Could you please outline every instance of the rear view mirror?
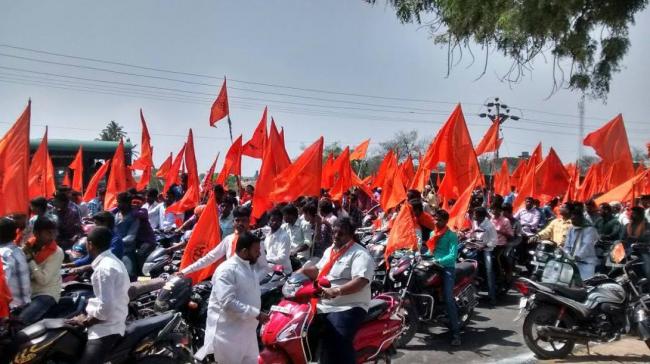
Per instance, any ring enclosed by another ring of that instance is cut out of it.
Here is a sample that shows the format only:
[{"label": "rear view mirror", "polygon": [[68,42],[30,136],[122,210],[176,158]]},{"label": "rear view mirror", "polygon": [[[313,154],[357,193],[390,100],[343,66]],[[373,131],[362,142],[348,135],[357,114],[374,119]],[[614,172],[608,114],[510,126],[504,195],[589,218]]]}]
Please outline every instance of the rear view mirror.
[{"label": "rear view mirror", "polygon": [[284,267],[281,265],[277,264],[273,266],[273,271],[276,273],[283,273],[284,271]]},{"label": "rear view mirror", "polygon": [[618,264],[625,258],[625,250],[623,245],[621,242],[617,242],[613,247],[610,253],[610,257],[612,261]]}]

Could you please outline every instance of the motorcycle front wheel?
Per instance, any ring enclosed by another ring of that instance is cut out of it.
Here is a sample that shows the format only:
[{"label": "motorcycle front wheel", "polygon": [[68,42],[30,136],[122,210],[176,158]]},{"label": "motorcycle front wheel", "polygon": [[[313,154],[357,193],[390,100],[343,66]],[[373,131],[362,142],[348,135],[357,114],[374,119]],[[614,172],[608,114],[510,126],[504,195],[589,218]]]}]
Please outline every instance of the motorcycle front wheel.
[{"label": "motorcycle front wheel", "polygon": [[399,312],[404,318],[404,328],[402,332],[399,337],[395,340],[394,344],[396,348],[404,348],[413,338],[417,332],[419,325],[419,316],[415,303],[412,298],[408,298],[403,302]]},{"label": "motorcycle front wheel", "polygon": [[[572,352],[575,345],[575,340],[559,339],[554,339],[542,337],[538,334],[537,329],[540,326],[555,326],[559,313],[558,307],[545,305],[533,308],[528,314],[525,319],[523,327],[523,335],[526,344],[533,353],[541,360],[566,358]],[[568,314],[564,314],[557,327],[570,328],[573,326],[573,320]]]}]

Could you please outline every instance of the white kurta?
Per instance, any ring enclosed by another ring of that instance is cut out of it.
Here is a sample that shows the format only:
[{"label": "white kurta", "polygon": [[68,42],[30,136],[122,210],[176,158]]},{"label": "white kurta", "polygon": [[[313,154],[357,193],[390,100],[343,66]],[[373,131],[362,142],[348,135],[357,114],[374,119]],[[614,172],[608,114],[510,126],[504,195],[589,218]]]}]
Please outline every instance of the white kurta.
[{"label": "white kurta", "polygon": [[195,356],[201,361],[207,354],[213,354],[217,363],[222,364],[252,364],[257,363],[259,354],[256,331],[261,304],[261,293],[257,277],[249,262],[236,255],[219,265],[212,279],[213,286],[209,300],[204,345]]}]

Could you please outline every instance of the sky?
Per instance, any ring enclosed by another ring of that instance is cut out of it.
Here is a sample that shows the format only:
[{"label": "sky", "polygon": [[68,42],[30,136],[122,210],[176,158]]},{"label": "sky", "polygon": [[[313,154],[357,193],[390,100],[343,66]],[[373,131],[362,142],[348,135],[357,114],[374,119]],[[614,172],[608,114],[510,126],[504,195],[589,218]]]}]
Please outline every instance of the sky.
[{"label": "sky", "polygon": [[[293,158],[322,134],[327,142],[353,146],[371,137],[371,150],[401,130],[417,130],[421,136],[431,140],[457,102],[461,103],[473,141],[477,145],[490,123],[478,117],[489,98],[499,96],[521,120],[504,123],[501,156],[517,156],[533,149],[540,140],[546,152],[551,145],[565,162],[575,161],[578,151],[578,94],[563,90],[549,97],[552,84],[552,65],[539,58],[521,83],[512,85],[498,81],[511,62],[495,53],[491,54],[486,74],[477,80],[483,68],[481,50],[475,46],[476,62],[471,64],[468,55],[447,75],[447,51],[434,44],[428,30],[415,24],[400,24],[392,8],[379,1],[373,6],[359,0],[221,1],[125,1],[95,2],[62,0],[54,2],[0,0],[0,136],[6,131],[32,98],[32,138],[40,138],[48,124],[50,138],[93,139],[111,119],[123,125],[133,143],[140,144],[139,108],[143,109],[154,144],[154,160],[157,165],[182,146],[190,127],[194,132],[199,172],[205,172],[220,151],[219,169],[230,143],[227,124],[224,120],[211,129],[208,124],[210,105],[218,93],[223,77],[227,76],[233,133],[249,139],[266,105],[278,125],[284,127],[288,152]],[[643,148],[650,138],[648,85],[650,50],[650,10],[638,14],[630,32],[631,48],[623,62],[623,71],[614,75],[607,103],[597,100],[586,100],[585,133],[592,131],[622,112],[632,146]],[[259,166],[259,160],[243,159],[243,175],[252,175]],[[585,154],[593,154],[589,147],[584,147]]]}]

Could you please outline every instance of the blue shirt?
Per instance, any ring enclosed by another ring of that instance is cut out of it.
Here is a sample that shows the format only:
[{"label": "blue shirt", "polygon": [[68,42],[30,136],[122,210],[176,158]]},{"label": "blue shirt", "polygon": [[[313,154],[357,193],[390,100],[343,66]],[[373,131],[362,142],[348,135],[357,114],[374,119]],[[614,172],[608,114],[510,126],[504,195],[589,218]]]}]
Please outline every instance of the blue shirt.
[{"label": "blue shirt", "polygon": [[[110,252],[114,255],[120,260],[123,256],[124,249],[123,242],[120,236],[114,233],[113,234],[110,245]],[[74,261],[75,266],[82,266],[87,265],[92,263],[93,260],[88,253],[87,255],[78,259]]]}]

